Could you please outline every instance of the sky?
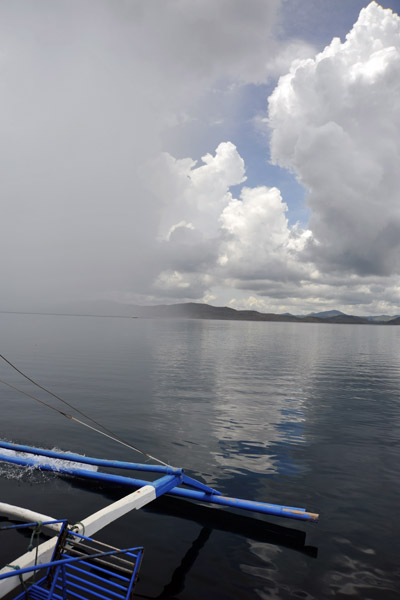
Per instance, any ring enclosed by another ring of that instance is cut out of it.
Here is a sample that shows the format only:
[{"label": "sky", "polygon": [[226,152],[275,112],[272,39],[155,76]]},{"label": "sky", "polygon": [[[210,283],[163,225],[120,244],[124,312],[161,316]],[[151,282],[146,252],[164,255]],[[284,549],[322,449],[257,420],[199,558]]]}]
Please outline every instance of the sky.
[{"label": "sky", "polygon": [[144,304],[200,302],[268,312],[301,314],[332,309],[359,315],[400,314],[400,0],[378,3],[358,0],[53,0],[0,0],[0,175],[1,179],[0,264],[0,310],[33,311],[71,309],[101,302]]}]

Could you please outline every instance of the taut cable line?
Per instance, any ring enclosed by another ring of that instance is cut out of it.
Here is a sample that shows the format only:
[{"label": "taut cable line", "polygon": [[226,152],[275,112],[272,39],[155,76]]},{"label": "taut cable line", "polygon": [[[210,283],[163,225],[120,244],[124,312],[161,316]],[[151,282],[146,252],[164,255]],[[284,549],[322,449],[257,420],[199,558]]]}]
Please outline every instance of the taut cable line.
[{"label": "taut cable line", "polygon": [[73,410],[98,427],[95,427],[73,416],[62,411],[42,400],[12,385],[1,379],[0,382],[1,383],[30,398],[53,410],[61,415],[82,425],[128,448],[145,456],[149,459],[153,460],[165,466],[169,466],[167,463],[145,452],[119,437],[116,433],[94,419],[59,396],[44,387],[25,374],[0,353],[0,358],[4,361],[22,376],[34,385],[56,399],[60,401]]}]

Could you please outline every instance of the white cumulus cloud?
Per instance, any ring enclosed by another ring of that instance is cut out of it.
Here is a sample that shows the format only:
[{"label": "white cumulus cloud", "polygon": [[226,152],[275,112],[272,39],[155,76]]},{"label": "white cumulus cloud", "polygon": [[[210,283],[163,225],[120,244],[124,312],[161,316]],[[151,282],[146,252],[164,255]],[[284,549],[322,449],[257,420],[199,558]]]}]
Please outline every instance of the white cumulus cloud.
[{"label": "white cumulus cloud", "polygon": [[232,199],[222,213],[220,219],[223,231],[226,235],[221,247],[222,252],[220,262],[230,276],[246,280],[258,279],[271,280],[301,279],[302,265],[296,261],[296,252],[304,246],[304,242],[309,236],[308,232],[300,231],[296,228],[289,228],[286,216],[287,206],[282,200],[280,191],[276,188],[268,188],[264,186],[253,188],[243,188],[240,199]]},{"label": "white cumulus cloud", "polygon": [[307,201],[312,213],[309,226],[318,245],[310,245],[308,255],[326,272],[355,273],[359,275],[387,275],[400,272],[400,171],[398,167],[400,152],[400,17],[373,2],[361,11],[359,18],[343,43],[337,38],[313,59],[301,60],[294,63],[289,73],[281,78],[269,101],[269,122],[272,129],[271,154],[274,163],[293,171],[309,193]]},{"label": "white cumulus cloud", "polygon": [[290,227],[286,216],[287,208],[278,189],[261,186],[253,188],[244,187],[236,199],[230,189],[246,181],[244,161],[231,141],[218,145],[215,153],[203,156],[200,164],[189,158],[177,160],[166,153],[149,167],[154,175],[146,178],[153,193],[164,199],[161,213],[157,262],[161,269],[152,288],[181,298],[184,290],[187,297],[203,297],[215,283],[227,281],[231,284],[251,288],[255,281],[264,281],[266,289],[270,281],[290,280],[298,282],[308,275],[309,267],[297,260],[298,254],[302,251],[311,233],[296,226]]},{"label": "white cumulus cloud", "polygon": [[230,287],[237,306],[270,306],[271,310],[284,306],[294,310],[339,307],[350,312],[395,312],[399,300],[400,240],[400,172],[398,168],[400,153],[400,18],[373,2],[360,12],[359,18],[343,42],[336,38],[315,58],[295,59],[287,75],[281,77],[269,100],[269,123],[271,130],[271,156],[274,163],[292,171],[306,189],[311,216],[307,227],[289,226],[287,205],[277,187],[244,187],[233,194],[231,187],[245,181],[244,163],[232,143],[221,144],[214,155],[207,154],[200,165],[189,159],[177,160],[167,156],[170,181],[180,182],[175,187],[170,183],[170,189],[174,191],[174,201],[167,201],[168,212],[163,228],[164,236],[173,231],[162,253],[171,261],[165,267],[166,275],[178,271],[186,282],[193,278],[197,293],[205,293],[217,285]]}]

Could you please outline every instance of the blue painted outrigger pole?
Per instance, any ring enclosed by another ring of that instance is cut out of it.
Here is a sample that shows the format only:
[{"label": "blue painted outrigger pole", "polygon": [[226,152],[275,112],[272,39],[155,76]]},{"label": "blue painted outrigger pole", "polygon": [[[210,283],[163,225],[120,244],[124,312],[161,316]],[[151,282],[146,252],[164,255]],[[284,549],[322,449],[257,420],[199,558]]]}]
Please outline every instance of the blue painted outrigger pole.
[{"label": "blue painted outrigger pole", "polygon": [[[41,470],[50,471],[65,475],[69,475],[138,488],[148,485],[153,486],[157,497],[167,493],[175,496],[249,511],[294,519],[317,522],[320,515],[309,512],[305,509],[239,499],[222,496],[220,492],[186,475],[182,469],[169,466],[114,461],[89,457],[71,453],[63,453],[0,441],[0,448],[37,456],[33,457],[16,455],[0,454],[0,461],[25,466],[33,466]],[[154,481],[150,481],[73,467],[60,466],[50,462],[42,462],[37,459],[38,455],[53,459],[58,459],[103,467],[163,474],[160,478]],[[188,487],[179,487],[183,485]]]}]

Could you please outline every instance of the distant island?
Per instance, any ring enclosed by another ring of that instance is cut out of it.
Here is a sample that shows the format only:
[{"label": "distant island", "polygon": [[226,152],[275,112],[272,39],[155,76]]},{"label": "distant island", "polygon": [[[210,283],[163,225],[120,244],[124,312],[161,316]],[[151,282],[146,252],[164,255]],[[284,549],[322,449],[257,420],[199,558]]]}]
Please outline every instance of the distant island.
[{"label": "distant island", "polygon": [[349,315],[337,310],[326,311],[301,315],[264,313],[254,310],[238,310],[228,307],[218,307],[203,303],[182,303],[178,304],[145,306],[102,301],[76,306],[63,307],[62,311],[55,312],[51,311],[16,311],[0,310],[0,313],[17,314],[36,314],[57,316],[127,318],[172,318],[245,321],[315,323],[348,324],[371,325],[400,325],[400,315],[361,316]]}]

